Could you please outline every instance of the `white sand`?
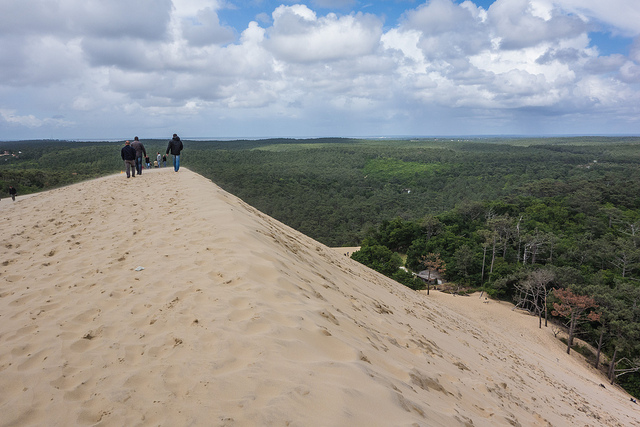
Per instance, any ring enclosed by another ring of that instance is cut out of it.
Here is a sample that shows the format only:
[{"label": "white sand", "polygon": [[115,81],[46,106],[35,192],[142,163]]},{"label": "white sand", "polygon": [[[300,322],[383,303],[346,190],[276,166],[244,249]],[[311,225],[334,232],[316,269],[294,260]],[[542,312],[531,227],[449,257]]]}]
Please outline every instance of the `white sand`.
[{"label": "white sand", "polygon": [[202,177],[182,168],[178,174],[168,168],[146,172],[128,181],[123,174],[103,178],[0,204],[3,227],[0,251],[0,426],[85,425],[114,426],[574,426],[640,426],[640,407],[628,401],[630,397],[572,355],[568,357],[549,329],[537,330],[537,319],[511,311],[509,305],[470,297],[453,297],[435,292],[428,296],[411,291],[264,215]]}]

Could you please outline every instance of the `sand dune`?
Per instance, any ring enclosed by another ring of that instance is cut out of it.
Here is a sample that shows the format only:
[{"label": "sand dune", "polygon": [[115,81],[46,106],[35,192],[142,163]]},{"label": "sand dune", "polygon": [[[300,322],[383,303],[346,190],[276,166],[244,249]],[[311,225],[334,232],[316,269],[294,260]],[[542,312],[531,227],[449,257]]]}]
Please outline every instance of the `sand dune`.
[{"label": "sand dune", "polygon": [[169,168],[149,171],[133,179],[111,176],[0,204],[3,226],[0,255],[0,426],[84,425],[129,426],[640,426],[640,408],[629,401],[629,396],[565,351],[548,329],[538,330],[536,319],[510,310],[507,304],[441,294],[422,295],[400,285],[264,215],[202,177],[182,168],[178,174]]}]

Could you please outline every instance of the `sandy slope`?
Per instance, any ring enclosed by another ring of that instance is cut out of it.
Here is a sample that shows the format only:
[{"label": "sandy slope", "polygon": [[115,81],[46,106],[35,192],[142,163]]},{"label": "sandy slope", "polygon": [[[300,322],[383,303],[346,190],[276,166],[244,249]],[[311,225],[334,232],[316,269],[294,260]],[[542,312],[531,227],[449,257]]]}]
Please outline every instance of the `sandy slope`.
[{"label": "sandy slope", "polygon": [[509,305],[435,293],[429,296],[413,292],[264,215],[186,168],[177,173],[168,168],[149,171],[132,180],[116,175],[0,204],[3,227],[0,255],[0,425],[209,426],[567,426],[640,426],[640,408],[623,392],[604,383],[598,373],[567,356],[548,330],[536,330],[536,319],[511,311]]}]

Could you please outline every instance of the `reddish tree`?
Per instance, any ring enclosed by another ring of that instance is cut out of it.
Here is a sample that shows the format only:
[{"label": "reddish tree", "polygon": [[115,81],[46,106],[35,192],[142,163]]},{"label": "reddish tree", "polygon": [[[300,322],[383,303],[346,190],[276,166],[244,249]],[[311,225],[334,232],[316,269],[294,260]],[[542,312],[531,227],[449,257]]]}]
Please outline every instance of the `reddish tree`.
[{"label": "reddish tree", "polygon": [[551,313],[556,316],[560,316],[568,319],[568,341],[567,354],[570,354],[570,350],[572,345],[575,332],[579,322],[584,320],[595,321],[599,321],[602,313],[598,313],[593,310],[599,307],[594,299],[587,296],[576,295],[568,289],[554,289],[554,294],[562,303],[554,303],[554,311]]}]

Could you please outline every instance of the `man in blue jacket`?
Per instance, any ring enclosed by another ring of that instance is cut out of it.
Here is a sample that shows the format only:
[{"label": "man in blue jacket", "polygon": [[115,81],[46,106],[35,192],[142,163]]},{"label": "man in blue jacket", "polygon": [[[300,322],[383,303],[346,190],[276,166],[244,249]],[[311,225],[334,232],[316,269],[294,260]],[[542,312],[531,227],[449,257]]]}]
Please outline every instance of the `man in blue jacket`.
[{"label": "man in blue jacket", "polygon": [[136,155],[136,150],[130,145],[130,141],[127,140],[124,147],[121,150],[121,156],[125,163],[126,173],[128,179],[132,171],[132,176],[135,177],[136,171],[135,163]]},{"label": "man in blue jacket", "polygon": [[171,152],[173,156],[174,166],[174,172],[178,172],[179,168],[180,157],[180,153],[183,148],[183,144],[178,135],[174,133],[172,138],[169,142],[166,152],[167,155]]}]

